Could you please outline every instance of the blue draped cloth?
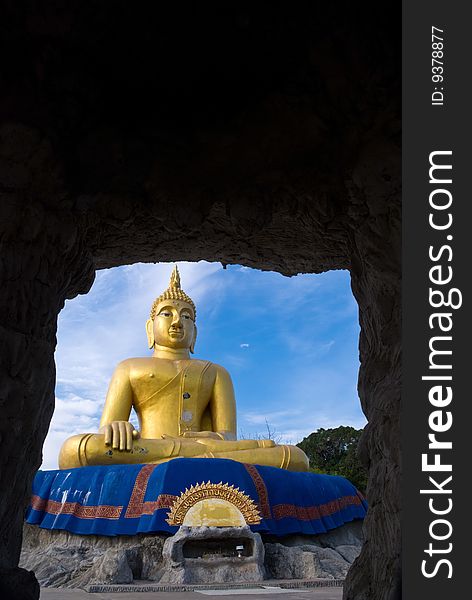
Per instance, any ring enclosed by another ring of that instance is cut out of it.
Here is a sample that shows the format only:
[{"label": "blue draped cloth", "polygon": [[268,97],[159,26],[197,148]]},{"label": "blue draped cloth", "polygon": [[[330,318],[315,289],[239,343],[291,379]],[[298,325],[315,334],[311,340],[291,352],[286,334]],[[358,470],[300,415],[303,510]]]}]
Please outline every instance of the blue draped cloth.
[{"label": "blue draped cloth", "polygon": [[290,472],[272,467],[244,464],[228,459],[187,459],[181,458],[158,465],[124,465],[85,467],[66,470],[40,471],[35,476],[32,499],[27,512],[26,521],[44,528],[66,530],[75,534],[118,535],[134,535],[140,533],[175,533],[179,527],[169,525],[166,521],[171,506],[185,489],[202,482],[229,483],[251,497],[258,506],[262,519],[260,524],[251,526],[251,530],[281,536],[291,534],[316,534],[323,533],[356,519],[364,518],[367,507],[365,499],[347,479],[337,476]]}]

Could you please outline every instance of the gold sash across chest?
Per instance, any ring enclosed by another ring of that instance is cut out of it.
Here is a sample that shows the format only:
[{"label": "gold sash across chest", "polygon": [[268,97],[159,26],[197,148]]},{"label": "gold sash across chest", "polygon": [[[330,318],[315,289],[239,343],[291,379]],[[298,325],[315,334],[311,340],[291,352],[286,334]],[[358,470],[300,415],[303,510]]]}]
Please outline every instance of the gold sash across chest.
[{"label": "gold sash across chest", "polygon": [[179,436],[186,431],[194,431],[200,428],[197,422],[198,412],[197,400],[200,396],[200,391],[204,375],[211,365],[210,361],[191,361],[180,371],[179,402]]},{"label": "gold sash across chest", "polygon": [[141,402],[141,407],[147,405],[157,396],[165,395],[173,408],[178,413],[178,435],[182,435],[185,431],[195,431],[200,429],[200,419],[202,415],[202,407],[198,407],[198,399],[201,402],[203,395],[201,389],[203,382],[204,376],[212,364],[210,361],[190,360],[179,372],[161,387],[153,392],[150,396]]}]

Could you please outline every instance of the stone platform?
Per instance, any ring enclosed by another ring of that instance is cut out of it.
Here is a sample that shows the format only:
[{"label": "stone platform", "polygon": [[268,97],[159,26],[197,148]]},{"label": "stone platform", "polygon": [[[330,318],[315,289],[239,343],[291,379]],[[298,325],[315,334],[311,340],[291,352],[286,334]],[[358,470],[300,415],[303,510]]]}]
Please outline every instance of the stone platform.
[{"label": "stone platform", "polygon": [[[280,594],[288,600],[314,600],[342,600],[343,591],[341,587],[326,586],[313,588],[303,588],[290,589],[279,587],[277,582],[268,582],[267,586],[253,587],[248,587],[244,589],[232,589],[216,590],[212,589],[186,590],[177,589],[172,591],[150,590],[131,591],[122,589],[118,591],[111,586],[106,591],[100,592],[99,599],[104,600],[154,600],[158,599],[163,600],[202,600],[207,596],[222,596],[229,600],[253,600],[260,595],[270,598]],[[41,588],[41,600],[90,600],[90,595],[85,591],[77,589],[71,590],[48,588]]]},{"label": "stone platform", "polygon": [[[164,545],[169,546],[170,536],[159,534],[141,534],[133,536],[114,536],[77,535],[64,531],[42,529],[36,526],[25,524],[20,566],[34,571],[42,587],[55,587],[88,589],[96,585],[106,585],[158,583],[165,586],[174,583],[200,583],[195,581],[182,581],[182,561],[174,560],[177,554],[164,551]],[[362,521],[358,520],[344,525],[327,533],[318,535],[293,535],[278,537],[261,534],[262,547],[260,553],[260,580],[313,580],[323,579],[332,584],[344,579],[350,566],[359,553],[362,543]],[[238,581],[238,572],[224,566],[221,570],[214,562],[213,583],[233,582]],[[213,559],[199,556],[186,557],[195,561]],[[251,580],[249,574],[245,581]]]}]

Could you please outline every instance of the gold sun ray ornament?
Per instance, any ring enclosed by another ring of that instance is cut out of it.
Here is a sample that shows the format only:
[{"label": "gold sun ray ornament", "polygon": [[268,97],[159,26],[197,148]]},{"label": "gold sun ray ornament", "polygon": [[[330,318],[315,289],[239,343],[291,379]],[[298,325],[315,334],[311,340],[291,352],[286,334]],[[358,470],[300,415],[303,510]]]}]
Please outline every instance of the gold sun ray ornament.
[{"label": "gold sun ray ornament", "polygon": [[[237,512],[241,517],[239,525],[243,524],[252,525],[261,523],[261,518],[258,507],[255,503],[248,495],[231,485],[221,482],[217,484],[209,482],[196,483],[197,484],[185,489],[173,504],[166,520],[169,525],[174,525],[179,526],[187,524],[190,519],[186,519],[187,514],[196,514],[194,507],[198,508],[197,505],[208,507],[208,501],[212,501],[210,509],[217,509],[216,512],[222,513],[221,508],[225,507],[233,510],[233,515],[230,515],[231,511],[225,510],[225,516],[222,520],[222,526],[226,525],[227,520],[235,520],[234,513]],[[208,524],[206,523],[196,523],[194,517],[191,524],[195,525]]]}]

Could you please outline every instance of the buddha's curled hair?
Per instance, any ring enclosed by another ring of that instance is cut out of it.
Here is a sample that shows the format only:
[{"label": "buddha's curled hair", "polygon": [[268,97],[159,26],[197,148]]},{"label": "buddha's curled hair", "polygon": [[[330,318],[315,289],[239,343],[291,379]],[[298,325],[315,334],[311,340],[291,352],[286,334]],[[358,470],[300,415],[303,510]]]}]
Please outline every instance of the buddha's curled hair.
[{"label": "buddha's curled hair", "polygon": [[158,297],[155,300],[151,308],[150,319],[153,320],[156,315],[157,307],[162,300],[178,300],[186,302],[192,307],[194,314],[194,318],[196,318],[196,308],[193,301],[181,288],[180,276],[177,265],[172,272],[168,288]]}]

